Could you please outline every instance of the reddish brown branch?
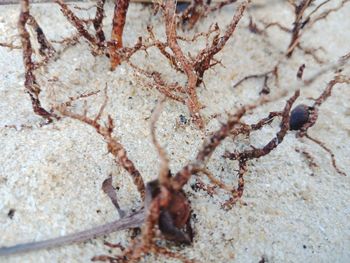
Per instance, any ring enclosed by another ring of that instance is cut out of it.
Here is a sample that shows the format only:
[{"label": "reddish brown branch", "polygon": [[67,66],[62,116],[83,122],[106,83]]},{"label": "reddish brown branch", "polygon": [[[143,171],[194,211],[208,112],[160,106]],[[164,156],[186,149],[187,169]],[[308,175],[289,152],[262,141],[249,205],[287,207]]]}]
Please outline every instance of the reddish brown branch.
[{"label": "reddish brown branch", "polygon": [[140,173],[137,169],[132,161],[128,158],[127,153],[125,149],[121,143],[113,136],[114,124],[113,120],[108,114],[108,120],[104,127],[99,122],[104,109],[107,103],[108,98],[106,93],[106,98],[99,111],[97,115],[93,119],[88,117],[84,114],[78,114],[73,112],[69,110],[65,104],[62,104],[56,108],[62,115],[78,120],[87,124],[95,128],[96,131],[103,137],[107,144],[108,150],[115,158],[115,159],[130,175],[141,196],[143,201],[145,197],[145,187],[144,182]]},{"label": "reddish brown branch", "polygon": [[115,6],[113,20],[112,24],[113,26],[111,36],[111,43],[109,47],[109,51],[111,66],[111,70],[113,70],[121,63],[121,59],[118,54],[117,51],[123,47],[123,36],[124,26],[126,21],[126,17],[129,4],[129,0],[115,0]]},{"label": "reddish brown branch", "polygon": [[29,10],[29,0],[21,0],[21,10],[19,19],[18,24],[18,28],[21,40],[22,45],[23,57],[23,62],[25,70],[25,80],[24,85],[31,99],[34,112],[38,115],[44,118],[50,123],[56,116],[43,108],[40,101],[39,96],[41,90],[34,73],[34,64],[32,60],[32,56],[33,52],[29,33],[26,28],[26,24],[27,24],[31,16]]},{"label": "reddish brown branch", "polygon": [[37,40],[40,46],[39,51],[40,55],[48,57],[48,58],[53,56],[55,52],[55,50],[51,44],[47,39],[42,29],[37,22],[35,18],[31,15],[30,14],[27,23],[28,25],[32,26],[35,31],[37,35]]},{"label": "reddish brown branch", "polygon": [[343,76],[339,75],[341,76],[336,76],[334,79],[329,82],[325,89],[320,96],[316,99],[314,103],[310,108],[311,109],[310,114],[309,120],[300,130],[296,136],[301,137],[305,136],[309,128],[311,128],[316,122],[318,118],[318,110],[321,105],[330,97],[333,89],[336,84],[343,83],[350,83],[350,79],[347,77]]},{"label": "reddish brown branch", "polygon": [[105,35],[103,30],[103,26],[104,10],[105,0],[97,0],[96,7],[96,12],[95,17],[93,21],[93,23],[96,33],[96,37],[98,41],[100,46],[102,46],[104,41],[105,41]]},{"label": "reddish brown branch", "polygon": [[224,139],[228,137],[232,133],[234,129],[241,129],[241,119],[246,112],[255,108],[263,103],[267,102],[267,99],[262,99],[257,103],[252,105],[248,105],[238,109],[236,113],[230,117],[227,123],[223,124],[220,129],[213,133],[212,136],[205,141],[201,149],[198,153],[194,161],[189,163],[178,172],[172,179],[172,188],[175,190],[180,190],[187,183],[191,176],[199,171],[203,171],[205,168],[206,163],[207,163],[215,150],[221,143]]},{"label": "reddish brown branch", "polygon": [[290,110],[293,104],[300,94],[299,89],[287,102],[282,114],[282,118],[280,126],[280,130],[277,133],[275,138],[274,138],[262,148],[255,148],[241,152],[228,153],[224,156],[232,160],[243,160],[254,159],[259,158],[268,154],[280,144],[283,140],[285,136],[289,129]]},{"label": "reddish brown branch", "polygon": [[306,9],[310,6],[313,1],[311,0],[302,0],[302,2],[298,5],[294,4],[295,14],[294,26],[292,30],[292,35],[290,43],[288,47],[286,55],[287,57],[291,57],[294,51],[300,40],[300,31],[304,25],[303,22],[303,16]]},{"label": "reddish brown branch", "polygon": [[196,89],[198,78],[194,68],[190,60],[186,58],[177,41],[175,8],[175,4],[172,0],[168,0],[166,3],[165,9],[164,11],[167,42],[169,46],[181,67],[187,76],[187,80],[186,89],[188,96],[188,98],[186,102],[189,109],[194,122],[199,128],[203,128],[204,124],[202,118],[200,114],[200,104],[198,100]]},{"label": "reddish brown branch", "polygon": [[203,50],[196,56],[194,64],[194,68],[197,73],[198,81],[197,85],[202,82],[203,76],[205,71],[209,69],[212,65],[210,64],[213,59],[214,55],[221,51],[234,32],[246,9],[248,5],[248,2],[243,2],[237,9],[231,21],[223,35],[214,37],[213,41],[212,41],[211,45]]},{"label": "reddish brown branch", "polygon": [[83,21],[76,16],[69,8],[67,4],[62,0],[55,0],[56,3],[61,7],[61,11],[70,23],[74,26],[81,36],[85,38],[91,46],[93,50],[93,54],[94,53],[98,52],[99,48],[97,43],[97,39],[91,34],[85,28]]}]

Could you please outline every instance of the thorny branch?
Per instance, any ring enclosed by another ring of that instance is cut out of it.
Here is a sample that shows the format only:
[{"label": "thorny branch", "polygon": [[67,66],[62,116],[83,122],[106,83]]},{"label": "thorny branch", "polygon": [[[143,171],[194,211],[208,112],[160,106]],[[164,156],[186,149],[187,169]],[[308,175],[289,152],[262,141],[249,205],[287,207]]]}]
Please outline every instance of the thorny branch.
[{"label": "thorny branch", "polygon": [[295,48],[299,42],[300,38],[300,30],[304,27],[305,23],[303,20],[303,16],[306,9],[310,6],[313,1],[314,0],[302,0],[300,4],[298,5],[294,3],[293,4],[295,11],[295,15],[294,26],[292,30],[292,35],[290,43],[288,47],[286,55],[287,57],[291,57]]},{"label": "thorny branch", "polygon": [[311,110],[309,120],[300,130],[298,133],[298,137],[302,137],[305,136],[309,128],[311,128],[316,122],[318,118],[318,114],[319,108],[331,95],[333,89],[336,84],[346,83],[348,84],[350,83],[350,79],[349,78],[345,76],[339,75],[329,82],[327,86],[321,95],[318,97],[310,108]]}]

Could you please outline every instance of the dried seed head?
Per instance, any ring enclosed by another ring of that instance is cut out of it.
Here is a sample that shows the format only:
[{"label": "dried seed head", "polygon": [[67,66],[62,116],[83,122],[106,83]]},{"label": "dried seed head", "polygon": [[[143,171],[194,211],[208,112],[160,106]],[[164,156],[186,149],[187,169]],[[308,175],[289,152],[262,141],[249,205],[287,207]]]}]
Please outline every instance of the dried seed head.
[{"label": "dried seed head", "polygon": [[302,104],[300,104],[292,110],[289,123],[290,129],[291,130],[298,130],[301,128],[309,121],[310,109],[311,108],[306,105]]}]

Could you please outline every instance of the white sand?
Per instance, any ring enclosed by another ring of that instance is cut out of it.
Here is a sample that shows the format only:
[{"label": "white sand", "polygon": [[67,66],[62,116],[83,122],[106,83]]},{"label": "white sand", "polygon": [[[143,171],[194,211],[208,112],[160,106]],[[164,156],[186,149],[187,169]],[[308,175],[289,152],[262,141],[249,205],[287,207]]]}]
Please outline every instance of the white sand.
[{"label": "white sand", "polygon": [[[337,174],[327,153],[309,140],[296,139],[292,131],[277,149],[267,156],[250,162],[243,199],[247,206],[237,205],[230,211],[221,210],[221,204],[230,196],[220,190],[213,198],[203,191],[194,192],[188,184],[185,189],[191,201],[196,218],[192,220],[195,236],[193,246],[173,249],[184,255],[202,262],[258,262],[263,258],[268,262],[350,262],[350,205],[349,178]],[[0,48],[0,147],[0,246],[11,245],[26,241],[42,240],[90,228],[116,219],[118,214],[100,187],[104,179],[113,173],[115,186],[119,186],[118,197],[123,208],[127,210],[141,206],[138,195],[127,173],[115,164],[102,139],[93,129],[77,121],[65,118],[48,126],[39,127],[41,119],[33,114],[29,98],[24,91],[21,51]],[[157,133],[170,158],[172,171],[177,171],[194,157],[204,138],[224,121],[227,112],[234,112],[239,105],[254,102],[259,96],[262,80],[250,80],[233,90],[232,84],[244,76],[270,70],[289,44],[290,36],[274,28],[269,31],[269,38],[253,34],[247,28],[249,19],[246,13],[233,37],[218,56],[225,67],[217,66],[205,74],[205,86],[198,89],[200,100],[206,107],[201,111],[208,125],[204,133],[192,125],[176,126],[181,114],[189,118],[187,107],[168,100],[157,126]],[[45,106],[64,101],[70,96],[101,89],[108,83],[109,102],[105,112],[111,114],[116,123],[115,132],[146,181],[157,177],[158,169],[158,156],[151,142],[148,119],[160,96],[158,92],[144,87],[142,79],[136,77],[132,69],[124,64],[110,73],[108,59],[104,57],[92,57],[83,39],[80,44],[67,50],[59,61],[51,63],[45,72],[37,72],[43,92],[41,97]],[[338,85],[327,102],[322,105],[318,122],[310,131],[311,135],[323,141],[334,153],[340,168],[350,176],[350,149],[349,144],[350,126],[349,85]],[[325,48],[317,53],[327,62],[333,62],[349,51],[350,35],[350,3],[316,25],[301,38],[304,46]],[[0,262],[88,262],[93,255],[116,253],[103,245],[103,241],[128,243],[131,233],[124,231],[80,244],[4,258],[0,258]],[[331,73],[319,78],[312,86],[304,88],[295,80],[296,71],[302,63],[306,63],[305,76],[310,76],[321,67],[310,57],[297,50],[291,59],[282,64],[280,69],[280,86],[290,94],[298,85],[303,92],[298,102],[313,103],[306,98],[318,96],[332,77]],[[270,140],[278,128],[277,121],[252,135],[250,139],[242,138],[234,144],[228,139],[216,152],[207,167],[224,182],[236,184],[236,162],[221,159],[222,152],[252,145],[259,147]],[[132,4],[129,9],[124,42],[130,47],[140,35],[146,35],[145,24],[152,23],[158,36],[165,38],[161,16],[152,17],[150,9]],[[49,38],[58,40],[75,32],[60,14],[56,5],[40,4],[32,7],[33,13]],[[276,1],[271,1],[265,7],[248,11],[254,18],[266,21],[279,21],[290,28],[293,21],[292,9]],[[18,6],[0,6],[0,42],[18,41],[16,26],[18,15]],[[145,68],[161,70],[168,79],[183,82],[184,78],[175,73],[156,50],[150,50],[148,58],[140,53],[132,59]],[[205,31],[214,20],[224,27],[232,16],[234,8],[229,7],[207,17],[193,31]],[[258,109],[245,118],[250,123],[272,111],[282,109],[287,96]],[[100,95],[88,99],[89,113],[95,114],[104,97]],[[318,167],[311,169],[303,155],[295,151],[296,148],[308,151],[313,156]],[[113,7],[108,3],[105,31],[109,32]],[[147,256],[143,262],[173,262],[160,257]],[[195,53],[204,43],[184,45],[185,49]],[[76,11],[86,17],[94,13],[90,11]],[[271,94],[279,93],[271,80]],[[10,209],[16,209],[12,220],[7,215]],[[209,117],[218,113],[223,116],[215,119]],[[324,7],[337,6],[337,0]],[[58,82],[47,81],[57,76]],[[14,124],[17,128],[6,127]]]}]

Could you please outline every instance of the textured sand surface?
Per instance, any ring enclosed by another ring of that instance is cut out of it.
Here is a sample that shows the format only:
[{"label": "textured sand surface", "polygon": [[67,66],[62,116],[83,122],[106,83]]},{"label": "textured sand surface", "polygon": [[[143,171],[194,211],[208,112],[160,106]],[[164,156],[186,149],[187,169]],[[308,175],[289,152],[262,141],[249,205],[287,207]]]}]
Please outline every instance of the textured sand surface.
[{"label": "textured sand surface", "polygon": [[[249,163],[243,200],[247,205],[237,204],[231,211],[224,211],[220,206],[230,196],[221,190],[211,198],[205,191],[194,191],[190,186],[195,180],[185,187],[192,204],[195,236],[193,246],[173,249],[190,258],[203,262],[258,262],[264,258],[266,262],[350,262],[350,139],[350,86],[344,84],[336,86],[332,95],[321,107],[319,120],[309,133],[321,140],[333,151],[340,169],[348,173],[347,177],[339,175],[332,166],[330,156],[321,148],[309,140],[296,138],[291,131],[280,146],[267,156]],[[101,189],[102,181],[112,174],[121,206],[127,210],[141,206],[137,192],[127,173],[113,161],[102,138],[90,127],[75,120],[65,118],[50,125],[40,127],[41,119],[33,114],[29,98],[23,87],[24,74],[21,52],[0,47],[0,246],[50,238],[71,233],[114,220],[118,216],[113,206]],[[192,124],[179,125],[181,115],[190,118],[186,106],[168,100],[157,126],[157,136],[169,155],[172,171],[177,171],[194,157],[204,138],[241,105],[257,101],[263,80],[250,80],[233,90],[232,85],[246,75],[260,73],[270,70],[286,49],[290,40],[290,35],[272,27],[265,37],[251,33],[248,29],[249,17],[246,13],[233,37],[218,56],[224,66],[217,66],[205,74],[205,86],[199,88],[199,99],[205,107],[201,112],[207,124],[205,131],[200,131]],[[64,101],[70,96],[103,89],[107,82],[109,99],[105,112],[111,114],[116,124],[115,132],[146,181],[157,177],[159,164],[158,157],[150,137],[149,118],[160,97],[155,89],[146,88],[142,79],[127,65],[123,64],[114,72],[109,71],[109,60],[104,57],[93,57],[83,40],[79,44],[64,51],[60,59],[37,73],[43,91],[41,97],[45,107]],[[305,76],[310,76],[322,67],[312,57],[297,50],[291,59],[280,65],[280,91],[275,87],[273,81],[269,82],[272,96],[284,90],[289,91],[287,96],[261,107],[244,118],[250,124],[272,111],[281,110],[285,101],[297,86],[301,88],[301,95],[297,103],[313,103],[308,98],[318,96],[332,78],[333,72],[327,73],[310,86],[304,87],[296,79],[296,72],[301,64],[306,63]],[[331,15],[326,20],[321,21],[303,36],[302,45],[310,47],[324,47],[316,53],[327,63],[334,62],[341,56],[350,51],[350,3],[341,10]],[[131,232],[123,231],[83,243],[50,250],[0,258],[0,262],[89,262],[93,255],[116,253],[103,245],[103,241],[120,242],[127,247]],[[278,120],[251,135],[250,139],[241,137],[233,143],[229,138],[216,151],[207,167],[225,183],[237,184],[237,163],[220,158],[225,150],[241,149],[250,145],[262,146],[272,138],[278,128]],[[158,36],[164,39],[164,29],[161,16],[152,16],[151,10],[144,6],[132,4],[129,9],[124,43],[131,46],[139,37],[146,34],[146,24],[152,24]],[[49,39],[59,40],[76,32],[66,21],[54,4],[40,4],[32,6],[32,11]],[[248,11],[256,20],[278,21],[291,28],[294,16],[290,7],[277,1],[269,1],[269,7],[254,8]],[[156,50],[150,50],[149,55],[139,54],[131,59],[142,67],[160,69],[167,79],[184,83],[184,77],[175,73]],[[0,6],[0,42],[18,41],[16,26],[19,10],[17,6]],[[211,15],[194,28],[194,32],[204,31],[216,20],[222,28],[231,20],[235,5]],[[87,99],[89,114],[94,115],[104,99],[102,94]],[[104,30],[109,33],[113,7],[108,3]],[[310,167],[306,158],[295,149],[305,150],[313,156],[317,167]],[[183,43],[185,49],[194,53],[204,46],[203,40],[196,45]],[[164,258],[149,256],[143,262],[173,262]],[[75,11],[83,17],[92,17],[93,11]],[[9,209],[16,209],[12,220],[8,215]],[[337,6],[338,1],[331,1],[326,7]],[[78,103],[73,109],[79,111],[82,105]],[[344,69],[344,74],[350,74],[349,66]],[[79,4],[88,8],[91,3]],[[191,36],[192,31],[183,33]]]}]

